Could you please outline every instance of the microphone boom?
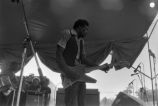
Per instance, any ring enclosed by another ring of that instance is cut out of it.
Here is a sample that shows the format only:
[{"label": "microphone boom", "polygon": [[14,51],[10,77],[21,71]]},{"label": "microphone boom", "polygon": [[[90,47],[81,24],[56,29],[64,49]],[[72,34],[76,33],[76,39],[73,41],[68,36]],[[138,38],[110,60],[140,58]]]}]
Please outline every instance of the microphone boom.
[{"label": "microphone boom", "polygon": [[137,67],[137,68],[135,68],[134,72],[135,74],[138,70],[138,67],[139,68],[141,63],[140,62],[138,66]]}]

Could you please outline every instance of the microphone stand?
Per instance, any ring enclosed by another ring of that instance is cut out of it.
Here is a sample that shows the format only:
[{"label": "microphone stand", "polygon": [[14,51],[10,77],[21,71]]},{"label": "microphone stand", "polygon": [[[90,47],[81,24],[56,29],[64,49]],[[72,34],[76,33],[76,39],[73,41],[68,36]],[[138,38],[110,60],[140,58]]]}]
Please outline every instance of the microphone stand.
[{"label": "microphone stand", "polygon": [[[143,87],[144,89],[143,84],[141,77],[140,78],[139,74],[137,74],[138,77],[142,87],[143,90]],[[144,99],[142,90],[141,93],[141,97]]]},{"label": "microphone stand", "polygon": [[[137,69],[138,72],[143,75],[152,80],[152,78],[144,73]],[[130,67],[133,68],[135,71],[136,68],[132,66]]]},{"label": "microphone stand", "polygon": [[153,106],[155,106],[155,102],[154,89],[153,79],[155,79],[157,75],[154,77],[153,76],[151,64],[151,58],[149,53],[150,63],[150,67],[151,77],[150,77],[136,68],[132,66],[130,67],[132,68],[141,74],[145,76],[151,80],[152,88],[152,92],[153,96],[152,94],[153,98]]},{"label": "microphone stand", "polygon": [[153,106],[155,106],[155,101],[154,92],[153,79],[153,74],[152,70],[151,61],[150,52],[149,54],[150,47],[149,40],[154,30],[156,25],[157,25],[158,21],[158,19],[157,19],[152,29],[150,34],[149,35],[148,37],[148,33],[146,33],[148,38],[147,43],[148,47],[149,61],[150,67],[151,81],[152,88],[153,100]]},{"label": "microphone stand", "polygon": [[27,52],[27,47],[29,43],[31,47],[31,49],[35,58],[36,63],[38,68],[38,73],[39,71],[40,78],[43,77],[43,74],[38,62],[38,60],[34,49],[32,41],[30,37],[30,33],[28,25],[28,23],[25,11],[23,0],[21,0],[22,9],[24,17],[24,22],[25,28],[27,35],[27,36],[24,40],[24,45],[23,43],[24,47],[24,50],[22,54],[21,68],[20,79],[19,87],[18,91],[17,96],[16,106],[19,106],[21,93],[22,89],[23,80],[23,76],[25,61],[26,54]]},{"label": "microphone stand", "polygon": [[[151,80],[152,82],[153,78],[150,77],[141,71],[136,68],[132,66],[133,69],[137,71],[135,72],[139,72],[135,74],[132,75],[137,75],[143,88],[145,88],[145,77],[144,80],[144,84],[143,86],[143,82],[138,74],[140,73],[141,74],[145,76]],[[145,96],[148,103],[148,98],[146,93],[146,89],[144,89],[145,91]]]},{"label": "microphone stand", "polygon": [[[152,34],[154,29],[158,22],[158,19],[157,19],[152,29],[150,35],[149,33],[149,37],[147,32],[146,34],[148,38],[147,42],[148,48],[149,59],[150,71],[151,76],[150,77],[143,73],[139,71],[140,73],[144,75],[150,79],[151,79],[152,91],[153,96],[152,94],[153,98],[153,106],[155,106],[155,101],[154,92],[153,79],[153,75],[151,63],[151,59],[149,51],[150,50],[149,41],[150,38]],[[137,68],[131,67],[135,69]],[[157,76],[157,75],[156,74],[156,76]]]},{"label": "microphone stand", "polygon": [[[131,74],[131,76],[136,75],[137,75],[138,78],[141,84],[143,91],[142,93],[141,91],[141,96],[145,102],[145,97],[146,97],[147,102],[148,100],[148,98],[146,92],[145,86],[144,85],[146,84],[143,84],[142,77],[142,75],[140,78],[139,73],[134,73],[136,74]],[[137,69],[137,71],[142,73],[142,72]],[[145,75],[144,72],[143,74]],[[144,94],[145,96],[143,96]],[[145,82],[144,81],[144,83],[145,83]]]},{"label": "microphone stand", "polygon": [[132,85],[133,89],[132,93],[133,91],[133,96],[134,94],[134,86],[133,85],[135,84],[133,84],[135,80],[135,79],[131,81],[128,85],[128,86]]}]

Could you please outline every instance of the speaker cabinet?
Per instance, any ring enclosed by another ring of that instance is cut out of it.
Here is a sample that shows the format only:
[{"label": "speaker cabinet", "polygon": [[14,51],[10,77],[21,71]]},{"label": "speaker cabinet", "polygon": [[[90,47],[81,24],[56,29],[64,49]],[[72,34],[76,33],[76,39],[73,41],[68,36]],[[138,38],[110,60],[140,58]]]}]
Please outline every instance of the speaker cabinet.
[{"label": "speaker cabinet", "polygon": [[25,106],[44,106],[45,100],[44,95],[45,97],[45,93],[39,92],[27,92],[26,97],[26,102]]},{"label": "speaker cabinet", "polygon": [[[99,106],[100,105],[99,94],[98,89],[87,89],[86,91],[85,102],[85,106]],[[63,88],[59,88],[57,92],[56,101],[56,106],[65,106],[64,99],[64,89]]]}]

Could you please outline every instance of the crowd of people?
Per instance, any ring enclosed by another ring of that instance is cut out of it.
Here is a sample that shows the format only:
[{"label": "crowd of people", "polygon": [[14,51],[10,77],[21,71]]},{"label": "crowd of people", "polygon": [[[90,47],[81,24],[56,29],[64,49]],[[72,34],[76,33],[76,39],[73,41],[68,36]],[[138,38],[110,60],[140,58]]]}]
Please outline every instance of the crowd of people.
[{"label": "crowd of people", "polygon": [[[13,64],[15,63],[10,63],[8,67],[9,68],[5,68],[8,66],[4,65],[4,67],[1,67],[2,71],[0,74],[0,105],[3,106],[12,106],[16,104],[18,89],[19,87],[20,77],[15,75],[14,68],[10,66],[17,66]],[[27,97],[28,95],[43,96],[44,98],[43,102],[44,106],[48,106],[48,102],[49,104],[51,90],[48,85],[49,85],[49,80],[48,78],[44,76],[42,77],[38,76],[34,76],[34,74],[30,74],[29,76],[24,76],[22,88],[21,92],[20,101],[20,106],[24,106],[26,105]],[[9,71],[10,70],[12,71]]]}]

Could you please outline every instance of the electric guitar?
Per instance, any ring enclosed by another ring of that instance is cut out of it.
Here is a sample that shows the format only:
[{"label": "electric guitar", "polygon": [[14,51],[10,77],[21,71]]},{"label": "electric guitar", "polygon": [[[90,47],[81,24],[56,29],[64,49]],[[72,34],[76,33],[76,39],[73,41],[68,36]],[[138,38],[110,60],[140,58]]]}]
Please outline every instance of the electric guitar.
[{"label": "electric guitar", "polygon": [[86,73],[88,73],[94,70],[101,69],[108,67],[112,67],[110,65],[106,64],[104,64],[100,66],[91,67],[87,67],[84,65],[79,64],[79,65],[73,67],[69,67],[71,71],[72,70],[76,72],[76,73],[80,75],[80,78],[74,81],[73,81],[65,76],[61,76],[62,80],[62,84],[64,88],[66,88],[77,82],[83,82],[92,83],[96,83],[97,82],[96,79],[93,78],[85,74]]},{"label": "electric guitar", "polygon": [[97,80],[85,74],[86,73],[88,73],[95,70],[100,69],[107,68],[107,71],[115,65],[117,64],[118,65],[124,66],[124,67],[129,65],[130,64],[126,61],[121,61],[121,62],[113,64],[108,64],[106,63],[102,65],[93,67],[87,67],[84,65],[80,64],[76,66],[72,67],[68,67],[71,68],[69,69],[74,71],[81,76],[80,77],[80,78],[74,81],[73,81],[67,77],[65,76],[61,76],[63,88],[66,88],[72,85],[77,82],[81,82],[92,83],[96,83],[97,81]]}]

